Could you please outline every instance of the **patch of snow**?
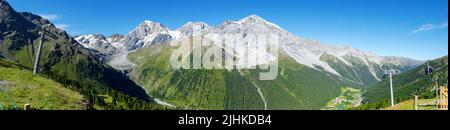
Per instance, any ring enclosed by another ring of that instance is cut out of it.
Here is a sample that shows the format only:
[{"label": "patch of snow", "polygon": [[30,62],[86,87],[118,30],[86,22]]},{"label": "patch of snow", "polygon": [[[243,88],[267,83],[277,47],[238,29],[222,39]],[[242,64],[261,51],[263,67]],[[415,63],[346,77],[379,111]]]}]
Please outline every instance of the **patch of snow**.
[{"label": "patch of snow", "polygon": [[175,39],[179,39],[181,34],[181,32],[179,31],[169,31],[169,35],[173,37]]}]

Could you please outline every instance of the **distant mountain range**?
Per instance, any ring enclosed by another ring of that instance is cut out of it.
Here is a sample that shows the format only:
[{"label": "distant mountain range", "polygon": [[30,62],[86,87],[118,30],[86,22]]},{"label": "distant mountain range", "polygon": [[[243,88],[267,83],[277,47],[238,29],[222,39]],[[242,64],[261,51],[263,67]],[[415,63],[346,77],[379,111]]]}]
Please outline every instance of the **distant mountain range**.
[{"label": "distant mountain range", "polygon": [[[402,72],[415,67],[423,63],[423,61],[416,60],[408,58],[388,56],[379,56],[375,54],[364,52],[354,48],[321,44],[321,43],[315,40],[298,37],[275,24],[267,21],[255,14],[238,21],[226,21],[222,24],[214,27],[202,22],[189,22],[176,30],[172,30],[160,23],[154,22],[147,20],[142,23],[126,35],[115,35],[114,41],[110,40],[114,38],[104,36],[99,34],[82,35],[74,38],[80,43],[86,47],[97,51],[106,56],[112,56],[118,52],[117,49],[128,51],[133,51],[142,48],[167,43],[173,41],[187,38],[192,35],[193,27],[197,26],[197,31],[206,37],[215,40],[223,40],[224,36],[213,37],[208,34],[235,34],[234,39],[246,39],[245,34],[277,34],[280,38],[280,47],[284,53],[299,63],[321,71],[339,76],[364,85],[371,85],[380,80],[381,76],[384,74],[383,69],[393,68]],[[112,60],[115,58],[107,58],[106,59]],[[245,47],[239,46],[235,48]]]}]

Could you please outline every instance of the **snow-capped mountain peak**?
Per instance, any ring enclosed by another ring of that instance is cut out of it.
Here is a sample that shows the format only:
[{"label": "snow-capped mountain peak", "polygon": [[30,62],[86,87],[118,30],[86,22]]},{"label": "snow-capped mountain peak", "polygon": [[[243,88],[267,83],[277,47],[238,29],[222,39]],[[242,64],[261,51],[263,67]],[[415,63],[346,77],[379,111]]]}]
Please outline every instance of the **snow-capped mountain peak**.
[{"label": "snow-capped mountain peak", "polygon": [[152,24],[154,22],[150,20],[144,20],[143,24],[144,23],[147,24]]},{"label": "snow-capped mountain peak", "polygon": [[249,16],[244,18],[238,21],[237,22],[237,23],[242,24],[252,24],[261,23],[259,24],[264,23],[269,23],[268,21],[256,15],[251,15]]},{"label": "snow-capped mountain peak", "polygon": [[257,15],[251,15],[238,21],[236,22],[245,26],[251,26],[255,24],[260,24],[269,25],[270,27],[274,27],[278,29],[282,29],[281,27],[275,24],[264,19]]},{"label": "snow-capped mountain peak", "polygon": [[[175,33],[171,32],[169,28],[160,23],[151,21],[149,20],[145,20],[144,22],[140,24],[133,30],[126,35],[124,40],[125,46],[128,50],[135,50],[135,49],[144,47],[148,45],[157,44],[164,42],[166,42],[174,37],[170,35]],[[157,41],[154,40],[156,39]]]},{"label": "snow-capped mountain peak", "polygon": [[255,14],[251,14],[253,15],[250,15],[240,20],[241,21],[254,20],[265,20],[259,16]]},{"label": "snow-capped mountain peak", "polygon": [[168,32],[169,30],[166,26],[158,22],[153,22],[149,20],[145,20],[144,22],[139,25],[132,31],[129,33],[142,32],[142,35],[155,33],[162,32]]},{"label": "snow-capped mountain peak", "polygon": [[195,22],[189,21],[191,22],[188,22],[181,27],[180,28],[188,27],[189,26],[196,25],[208,27],[210,26],[206,23],[204,22]]},{"label": "snow-capped mountain peak", "polygon": [[181,31],[190,29],[195,26],[199,27],[201,29],[206,29],[210,27],[207,23],[201,22],[189,22],[183,25],[183,26],[178,29],[177,30]]},{"label": "snow-capped mountain peak", "polygon": [[[283,29],[277,25],[266,20],[256,15],[251,15],[238,21],[228,20],[217,26],[211,26],[202,22],[188,22],[176,30],[171,30],[162,24],[148,20],[144,21],[124,37],[110,38],[106,38],[107,42],[115,41],[122,44],[113,44],[115,46],[123,44],[126,50],[134,50],[151,45],[156,45],[193,36],[194,29],[206,38],[215,41],[231,40],[244,41],[248,43],[235,45],[234,49],[238,58],[238,66],[245,66],[245,63],[254,63],[249,66],[254,66],[268,63],[276,58],[269,54],[260,49],[255,49],[254,44],[248,44],[253,42],[250,34],[277,34],[279,46],[282,52],[299,63],[317,70],[327,72],[358,83],[364,84],[369,83],[360,79],[370,79],[379,80],[383,69],[390,68],[401,70],[407,70],[424,62],[411,59],[396,57],[389,57],[379,56],[373,53],[366,52],[347,46],[340,46],[323,44],[319,41],[309,38],[305,38],[299,37]],[[77,38],[82,44],[88,41],[105,41],[104,37],[92,35],[84,38]],[[247,59],[243,56],[248,55],[255,57],[264,57],[261,55],[270,56],[264,61],[254,61],[256,58]],[[226,34],[234,34],[232,39],[227,39]],[[250,48],[245,52],[242,48]],[[89,43],[85,46],[91,46]]]},{"label": "snow-capped mountain peak", "polygon": [[93,48],[99,44],[107,43],[107,42],[106,38],[102,35],[98,34],[90,34],[86,35],[83,35],[75,37],[75,41],[76,40],[82,45],[87,48]]},{"label": "snow-capped mountain peak", "polygon": [[87,34],[89,35],[84,35],[78,36],[74,38],[75,40],[86,48],[90,49],[91,50],[96,50],[92,52],[97,56],[103,61],[107,61],[111,60],[111,56],[117,53],[118,49],[121,45],[121,42],[117,42],[113,42],[113,40],[118,40],[120,41],[120,39],[118,39],[118,35],[116,36],[105,37],[105,36],[98,34]]},{"label": "snow-capped mountain peak", "polygon": [[189,22],[185,24],[181,27],[176,30],[176,32],[180,32],[179,33],[178,37],[175,37],[175,39],[184,38],[191,36],[192,36],[194,31],[200,32],[204,30],[209,29],[210,27],[209,25],[203,22]]},{"label": "snow-capped mountain peak", "polygon": [[112,35],[107,37],[106,40],[114,46],[114,47],[119,48],[123,48],[124,44],[124,42],[123,42],[125,37],[124,35],[118,34],[114,34]]}]

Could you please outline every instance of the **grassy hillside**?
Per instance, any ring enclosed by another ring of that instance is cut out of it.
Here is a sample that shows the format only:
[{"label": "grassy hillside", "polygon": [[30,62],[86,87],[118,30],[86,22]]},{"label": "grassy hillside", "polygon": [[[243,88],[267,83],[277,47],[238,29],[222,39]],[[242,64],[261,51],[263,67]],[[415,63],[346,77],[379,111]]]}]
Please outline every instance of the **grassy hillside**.
[{"label": "grassy hillside", "polygon": [[[448,85],[448,56],[447,56],[428,62],[430,66],[434,67],[435,72],[431,75],[425,75],[425,70],[426,64],[396,76],[393,78],[394,88],[395,101],[398,103],[403,101],[413,99],[414,95],[418,95],[422,98],[429,99],[435,97],[434,91],[432,91],[436,80],[440,85]],[[366,93],[363,94],[364,98],[363,105],[357,109],[379,109],[384,108],[390,105],[390,100],[389,79],[384,79],[384,80],[371,87],[367,89]]]},{"label": "grassy hillside", "polygon": [[[33,75],[31,71],[19,65],[9,62],[0,59],[0,81],[6,81],[15,85],[10,86],[1,86],[4,92],[0,92],[0,109],[14,109],[13,104],[15,104],[20,110],[23,109],[24,104],[31,104],[32,109],[45,110],[79,110],[88,108],[86,101],[84,97],[78,93],[70,90],[64,87],[60,84],[54,81],[40,75]],[[14,102],[10,102],[6,96],[8,95]]]},{"label": "grassy hillside", "polygon": [[[319,109],[325,106],[327,102],[338,96],[340,91],[340,86],[357,86],[337,77],[331,75],[308,67],[297,63],[285,55],[281,54],[279,63],[279,75],[277,79],[272,81],[259,81],[259,70],[234,70],[230,71],[226,70],[175,70],[170,67],[169,60],[173,49],[165,45],[160,45],[141,49],[129,55],[129,59],[138,65],[131,73],[133,79],[146,88],[152,97],[158,98],[177,105],[182,108],[195,109],[246,109],[244,110],[264,109],[267,103],[267,109]],[[261,94],[257,91],[260,89]]]},{"label": "grassy hillside", "polygon": [[[414,110],[414,100],[407,100],[402,102],[401,102],[397,104],[393,107],[389,107],[382,109],[385,110]],[[428,103],[432,103],[436,100],[434,99],[419,99],[418,104]],[[419,107],[419,110],[436,110],[436,107],[434,106],[428,106],[424,107]]]}]

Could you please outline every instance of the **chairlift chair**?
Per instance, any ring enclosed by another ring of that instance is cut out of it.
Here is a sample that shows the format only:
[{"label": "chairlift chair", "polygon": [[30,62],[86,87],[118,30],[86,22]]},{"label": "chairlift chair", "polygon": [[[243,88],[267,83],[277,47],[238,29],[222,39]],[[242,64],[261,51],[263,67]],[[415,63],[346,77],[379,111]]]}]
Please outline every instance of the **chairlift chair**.
[{"label": "chairlift chair", "polygon": [[426,75],[434,74],[433,73],[434,69],[430,66],[427,66],[425,70]]}]

